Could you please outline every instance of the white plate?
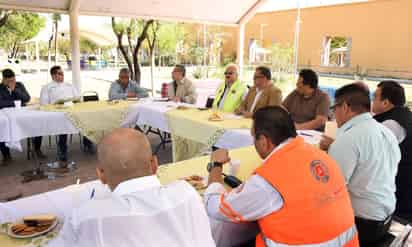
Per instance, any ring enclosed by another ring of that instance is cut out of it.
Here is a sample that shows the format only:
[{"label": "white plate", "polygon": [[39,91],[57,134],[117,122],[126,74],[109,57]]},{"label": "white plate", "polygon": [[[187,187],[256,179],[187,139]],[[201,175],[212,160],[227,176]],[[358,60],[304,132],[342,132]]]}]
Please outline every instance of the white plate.
[{"label": "white plate", "polygon": [[10,237],[14,238],[23,239],[36,237],[44,234],[54,229],[58,224],[58,220],[56,217],[56,219],[50,227],[43,231],[34,233],[29,235],[18,235],[14,234],[12,230],[11,229],[12,226],[16,224],[22,224],[23,222],[23,220],[22,219],[10,225],[9,225],[7,233]]}]

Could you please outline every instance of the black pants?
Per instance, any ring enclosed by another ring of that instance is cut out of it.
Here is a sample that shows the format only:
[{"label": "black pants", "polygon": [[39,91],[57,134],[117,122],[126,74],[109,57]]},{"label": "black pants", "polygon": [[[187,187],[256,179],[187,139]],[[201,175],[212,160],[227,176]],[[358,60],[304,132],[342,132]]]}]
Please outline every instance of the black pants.
[{"label": "black pants", "polygon": [[[4,142],[0,142],[0,150],[3,156],[3,158],[10,158],[11,156],[10,149],[6,146]],[[36,150],[40,150],[41,144],[41,137],[33,137],[32,140],[34,145],[34,149]]]},{"label": "black pants", "polygon": [[2,154],[3,158],[3,159],[7,159],[11,157],[10,150],[5,144],[5,142],[0,142],[0,150]]},{"label": "black pants", "polygon": [[384,221],[377,221],[360,218],[359,217],[355,217],[355,222],[358,232],[359,237],[360,247],[372,247],[377,246],[377,243],[383,239],[385,235],[388,231],[390,227],[392,219],[392,215],[391,215]]}]

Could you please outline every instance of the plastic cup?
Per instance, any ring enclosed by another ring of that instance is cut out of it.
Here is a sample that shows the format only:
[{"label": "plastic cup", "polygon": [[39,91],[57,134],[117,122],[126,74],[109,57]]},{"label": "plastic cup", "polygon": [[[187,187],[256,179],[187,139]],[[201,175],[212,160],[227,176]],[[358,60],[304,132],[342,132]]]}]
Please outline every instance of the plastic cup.
[{"label": "plastic cup", "polygon": [[241,162],[239,161],[241,160],[231,160],[230,165],[229,174],[235,176],[236,176],[239,170]]},{"label": "plastic cup", "polygon": [[15,108],[21,108],[21,104],[22,104],[21,100],[15,100],[14,103]]}]

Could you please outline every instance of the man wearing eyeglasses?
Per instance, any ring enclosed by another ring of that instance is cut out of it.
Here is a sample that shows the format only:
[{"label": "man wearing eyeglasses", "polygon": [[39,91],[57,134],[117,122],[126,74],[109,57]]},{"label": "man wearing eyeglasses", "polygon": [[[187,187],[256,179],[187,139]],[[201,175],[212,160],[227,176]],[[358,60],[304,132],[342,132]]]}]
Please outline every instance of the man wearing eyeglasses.
[{"label": "man wearing eyeglasses", "polygon": [[[50,70],[52,81],[44,86],[41,90],[40,97],[40,104],[43,105],[50,104],[54,104],[60,100],[64,100],[78,98],[80,97],[80,94],[74,86],[70,83],[64,82],[64,72],[60,66],[53,66]],[[67,162],[67,134],[63,134],[58,136],[57,152],[58,160],[63,162]],[[85,141],[85,146],[93,145],[89,141]],[[41,143],[41,137],[36,137],[37,141]]]},{"label": "man wearing eyeglasses", "polygon": [[183,65],[177,64],[174,68],[172,72],[172,76],[173,82],[168,84],[168,97],[173,101],[178,102],[182,102],[190,104],[195,104],[197,99],[196,89],[192,82],[186,77],[186,70]]},{"label": "man wearing eyeglasses", "polygon": [[225,76],[225,82],[221,84],[218,88],[216,92],[215,98],[213,102],[213,108],[218,109],[225,112],[234,112],[240,105],[247,92],[247,89],[245,84],[241,82],[238,78],[238,69],[236,65],[232,64],[228,65],[224,74]]},{"label": "man wearing eyeglasses", "polygon": [[330,104],[329,96],[318,88],[318,77],[315,71],[308,69],[304,69],[299,72],[299,77],[296,84],[296,90],[289,94],[283,102],[283,106],[289,111],[295,123],[296,128],[299,130],[323,130],[328,117]]},{"label": "man wearing eyeglasses", "polygon": [[396,137],[388,128],[378,123],[370,113],[371,103],[368,90],[358,84],[354,83],[345,86],[337,90],[335,96],[335,104],[332,108],[335,114],[337,124],[339,128],[337,132],[336,139],[330,146],[328,152],[337,162],[341,169],[346,181],[355,215],[355,222],[358,230],[361,247],[366,246],[377,246],[377,242],[381,240],[388,230],[391,223],[391,217],[395,210],[396,199],[395,194],[395,178],[401,155]]},{"label": "man wearing eyeglasses", "polygon": [[261,66],[256,68],[254,76],[254,85],[249,91],[246,96],[245,100],[243,100],[241,104],[235,111],[235,114],[242,115],[246,118],[251,118],[254,112],[261,108],[268,106],[273,106],[281,104],[282,97],[282,93],[280,89],[273,85],[273,83],[271,80],[271,73],[270,69],[264,66]]}]

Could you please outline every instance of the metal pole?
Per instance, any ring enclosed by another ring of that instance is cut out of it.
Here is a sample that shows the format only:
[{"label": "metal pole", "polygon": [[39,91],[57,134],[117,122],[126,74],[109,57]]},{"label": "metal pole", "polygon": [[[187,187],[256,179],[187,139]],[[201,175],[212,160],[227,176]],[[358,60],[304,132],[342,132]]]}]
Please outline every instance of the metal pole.
[{"label": "metal pole", "polygon": [[301,21],[301,15],[300,0],[297,0],[297,13],[295,30],[294,39],[294,63],[293,70],[295,77],[295,79],[297,79],[298,71],[298,62],[299,44],[299,40]]},{"label": "metal pole", "polygon": [[72,53],[72,82],[74,86],[75,86],[79,93],[81,93],[81,88],[80,65],[80,42],[79,44],[80,36],[78,21],[78,18],[79,0],[72,0],[71,4],[70,13],[70,37]]},{"label": "metal pole", "polygon": [[237,53],[237,57],[239,69],[239,78],[241,79],[243,74],[244,56],[244,47],[245,29],[245,25],[246,24],[242,23],[240,25],[239,23],[238,40],[238,44],[237,49],[238,47]]}]

